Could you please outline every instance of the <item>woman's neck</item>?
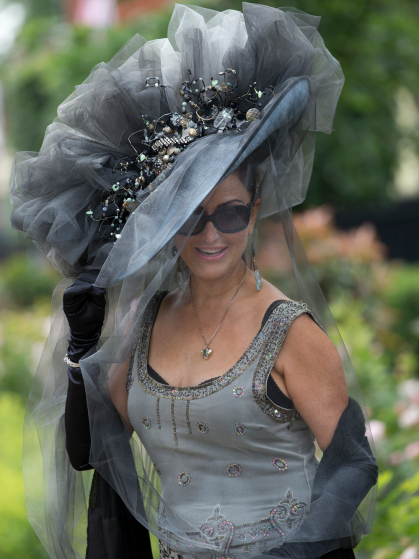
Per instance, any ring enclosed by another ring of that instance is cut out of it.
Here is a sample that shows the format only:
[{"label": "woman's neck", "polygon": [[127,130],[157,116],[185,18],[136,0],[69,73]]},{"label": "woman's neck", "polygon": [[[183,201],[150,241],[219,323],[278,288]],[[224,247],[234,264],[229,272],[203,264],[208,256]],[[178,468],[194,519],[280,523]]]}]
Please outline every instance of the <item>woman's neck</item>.
[{"label": "woman's neck", "polygon": [[224,276],[213,280],[208,280],[200,278],[192,274],[189,280],[190,283],[186,292],[192,291],[194,303],[197,308],[214,304],[216,306],[226,299],[232,296],[243,279],[243,276],[248,273],[248,269],[244,262],[239,262],[235,269],[231,271],[228,276]]}]

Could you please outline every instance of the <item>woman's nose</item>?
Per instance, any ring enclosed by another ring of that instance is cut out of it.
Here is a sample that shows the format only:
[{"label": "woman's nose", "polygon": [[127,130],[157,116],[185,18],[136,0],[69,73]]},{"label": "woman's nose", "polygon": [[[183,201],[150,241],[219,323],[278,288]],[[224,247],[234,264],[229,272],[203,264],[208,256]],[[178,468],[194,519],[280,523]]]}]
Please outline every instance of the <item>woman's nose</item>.
[{"label": "woman's nose", "polygon": [[207,222],[205,227],[201,234],[200,235],[202,240],[203,240],[208,243],[213,243],[218,239],[219,235],[219,233],[212,222]]}]

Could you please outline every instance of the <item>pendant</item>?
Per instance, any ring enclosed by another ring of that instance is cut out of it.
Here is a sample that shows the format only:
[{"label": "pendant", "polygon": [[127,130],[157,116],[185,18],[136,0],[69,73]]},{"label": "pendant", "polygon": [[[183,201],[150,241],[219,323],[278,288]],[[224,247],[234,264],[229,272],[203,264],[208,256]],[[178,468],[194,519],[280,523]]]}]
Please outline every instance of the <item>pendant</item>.
[{"label": "pendant", "polygon": [[212,353],[212,351],[211,349],[207,347],[208,348],[203,349],[201,352],[202,357],[206,360],[208,360],[210,357]]}]

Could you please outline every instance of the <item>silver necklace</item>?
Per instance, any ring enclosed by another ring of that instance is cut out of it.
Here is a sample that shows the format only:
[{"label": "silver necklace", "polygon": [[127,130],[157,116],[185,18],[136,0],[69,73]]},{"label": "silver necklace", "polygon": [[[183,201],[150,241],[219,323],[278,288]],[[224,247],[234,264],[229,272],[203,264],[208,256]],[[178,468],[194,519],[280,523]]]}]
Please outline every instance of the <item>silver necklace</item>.
[{"label": "silver necklace", "polygon": [[189,281],[190,295],[192,305],[196,321],[202,337],[206,347],[201,351],[201,355],[205,360],[209,359],[213,351],[209,348],[209,344],[212,342],[219,330],[233,301],[236,297],[243,283],[246,276],[246,265],[243,277],[227,307],[221,320],[217,328],[207,343],[204,334],[200,325],[193,299],[191,284],[191,280]]}]

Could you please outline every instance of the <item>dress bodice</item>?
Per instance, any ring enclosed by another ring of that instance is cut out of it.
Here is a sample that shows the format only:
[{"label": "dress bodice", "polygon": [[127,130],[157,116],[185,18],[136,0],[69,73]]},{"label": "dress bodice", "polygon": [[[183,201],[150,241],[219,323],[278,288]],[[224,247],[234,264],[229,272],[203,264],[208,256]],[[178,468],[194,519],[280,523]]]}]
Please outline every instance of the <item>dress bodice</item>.
[{"label": "dress bodice", "polygon": [[308,509],[311,497],[311,486],[317,465],[313,435],[295,408],[287,409],[274,404],[267,396],[267,381],[291,323],[303,313],[311,313],[305,303],[290,301],[280,303],[238,361],[222,376],[193,387],[175,387],[157,382],[147,372],[147,358],[151,332],[161,295],[157,294],[144,315],[137,344],[133,347],[127,380],[128,398],[128,413],[131,423],[154,464],[161,481],[161,497],[165,507],[176,516],[191,541],[208,543],[236,557],[245,550],[258,552],[289,539],[298,528]]}]

